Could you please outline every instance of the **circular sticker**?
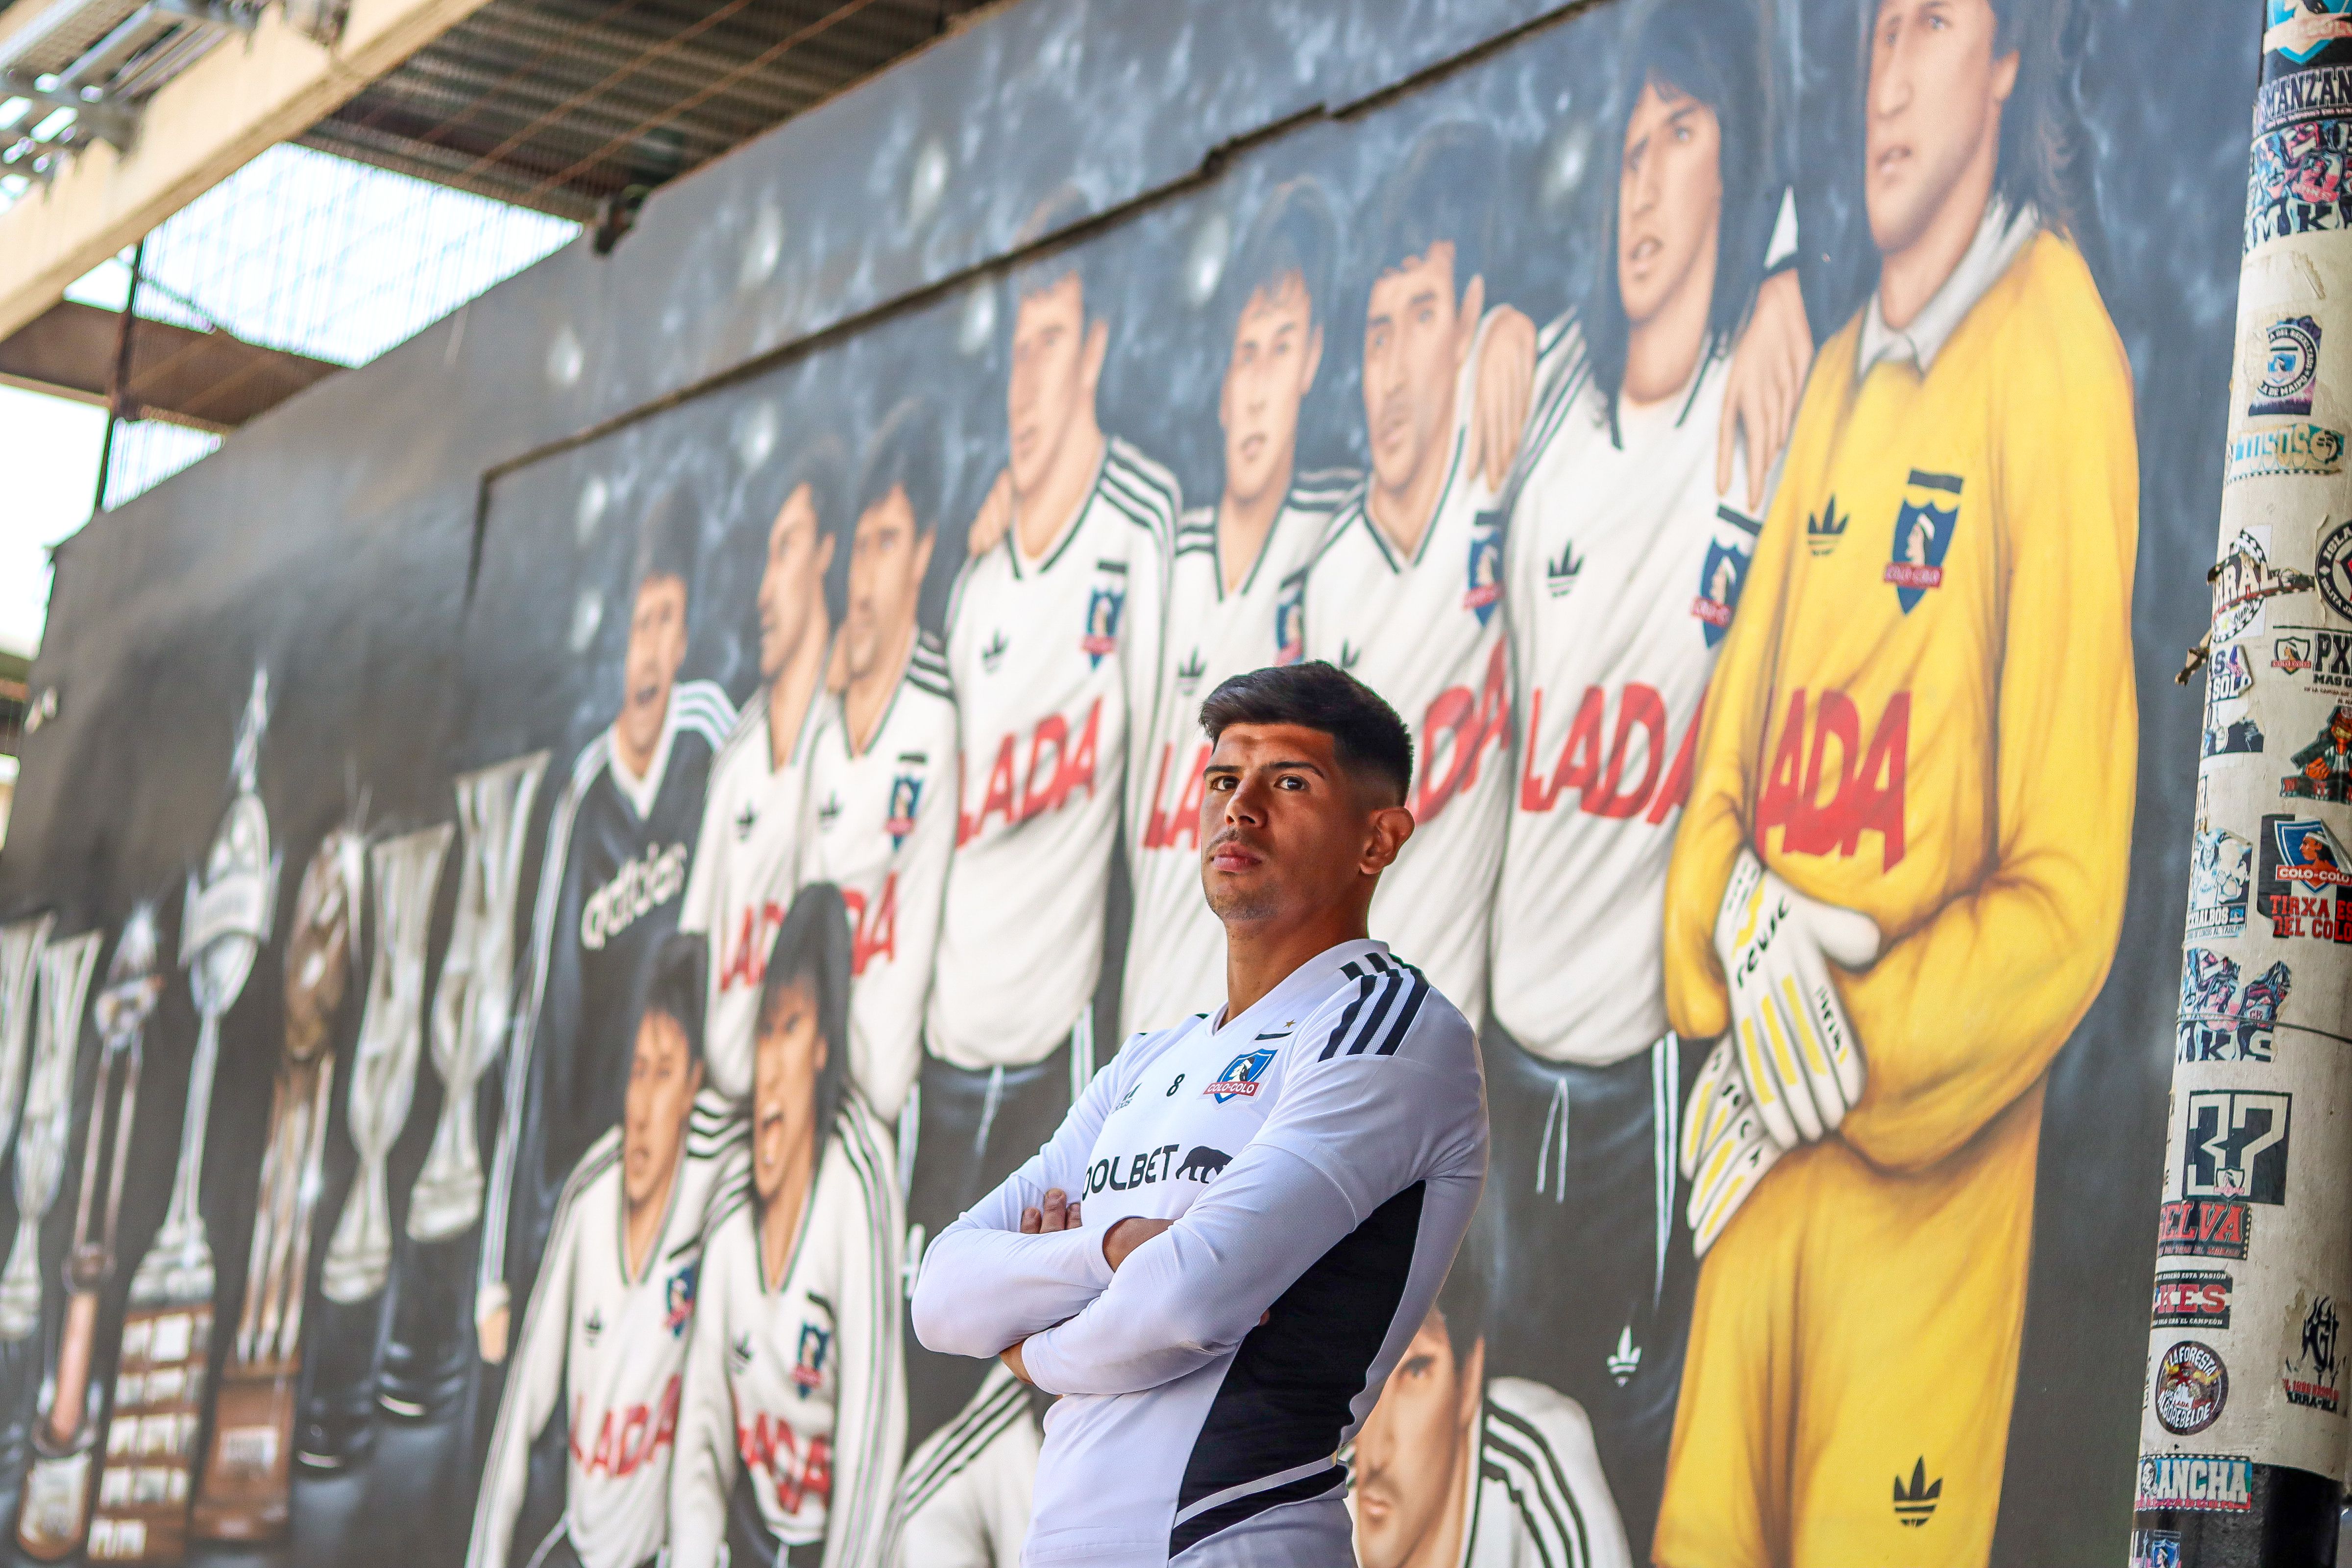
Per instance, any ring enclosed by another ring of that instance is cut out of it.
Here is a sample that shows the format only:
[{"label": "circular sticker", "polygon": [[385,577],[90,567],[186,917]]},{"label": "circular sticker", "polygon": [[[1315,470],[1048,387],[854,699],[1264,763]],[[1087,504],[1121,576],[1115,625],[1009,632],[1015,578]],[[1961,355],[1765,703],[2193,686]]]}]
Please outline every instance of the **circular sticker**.
[{"label": "circular sticker", "polygon": [[2347,520],[2331,530],[2320,542],[2315,569],[2318,587],[2327,605],[2340,616],[2352,620],[2352,520]]},{"label": "circular sticker", "polygon": [[2200,1433],[2213,1424],[2224,1407],[2228,1393],[2228,1373],[2219,1352],[2199,1341],[2181,1341],[2166,1351],[2157,1365],[2154,1397],[2157,1416],[2168,1431],[2183,1436]]}]

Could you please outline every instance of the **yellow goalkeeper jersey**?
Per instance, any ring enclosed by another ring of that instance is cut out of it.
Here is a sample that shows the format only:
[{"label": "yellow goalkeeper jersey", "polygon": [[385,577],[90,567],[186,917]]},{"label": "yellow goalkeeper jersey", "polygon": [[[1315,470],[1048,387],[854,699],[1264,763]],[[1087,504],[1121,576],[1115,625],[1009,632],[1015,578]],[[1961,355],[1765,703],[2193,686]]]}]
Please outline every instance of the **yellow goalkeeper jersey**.
[{"label": "yellow goalkeeper jersey", "polygon": [[[1864,974],[1834,973],[1867,1064],[1866,1089],[1835,1136],[1784,1157],[1705,1259],[1656,1555],[1659,1563],[1982,1562],[1990,1543],[2021,1331],[2042,1075],[2104,982],[2123,918],[2137,752],[2131,627],[2137,479],[2130,367],[2079,251],[2043,231],[1985,289],[1927,364],[1886,358],[1858,371],[1863,316],[1825,343],[1806,389],[1780,484],[1709,694],[1693,784],[1667,880],[1664,980],[1673,1026],[1694,1038],[1721,1034],[1728,1017],[1712,929],[1732,864],[1744,843],[1802,893],[1871,915],[1885,933],[1881,958]],[[1915,1460],[1944,1481],[1937,1530],[1898,1516]]]}]

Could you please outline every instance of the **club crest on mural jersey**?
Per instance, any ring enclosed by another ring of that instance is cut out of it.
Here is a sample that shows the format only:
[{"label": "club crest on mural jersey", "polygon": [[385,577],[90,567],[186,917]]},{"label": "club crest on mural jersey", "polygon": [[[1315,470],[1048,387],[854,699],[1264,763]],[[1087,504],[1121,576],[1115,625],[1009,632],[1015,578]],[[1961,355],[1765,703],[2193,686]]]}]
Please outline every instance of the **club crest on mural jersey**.
[{"label": "club crest on mural jersey", "polygon": [[1089,595],[1086,611],[1086,623],[1080,647],[1089,658],[1090,668],[1098,667],[1101,659],[1116,650],[1128,583],[1125,562],[1098,559],[1096,564],[1096,579]]},{"label": "club crest on mural jersey", "polygon": [[1924,593],[1941,586],[1944,563],[1958,521],[1962,478],[1914,468],[1910,470],[1895,524],[1890,561],[1884,570],[1884,581],[1895,586],[1901,611],[1906,615],[1916,607]]},{"label": "club crest on mural jersey", "polygon": [[927,753],[902,753],[898,759],[898,770],[892,778],[885,829],[890,836],[894,851],[913,830],[923,790],[923,778],[920,771],[928,763]]},{"label": "club crest on mural jersey", "polygon": [[1286,666],[1300,662],[1304,655],[1304,606],[1305,577],[1302,574],[1290,576],[1280,584],[1275,607],[1276,666]]},{"label": "club crest on mural jersey", "polygon": [[665,1287],[665,1328],[675,1337],[682,1337],[692,1320],[695,1305],[698,1263],[690,1261],[682,1265],[669,1277]]},{"label": "club crest on mural jersey", "polygon": [[1477,514],[1468,549],[1465,593],[1462,605],[1474,613],[1482,627],[1489,622],[1501,599],[1502,532],[1506,514],[1498,510]]},{"label": "club crest on mural jersey", "polygon": [[1203,1094],[1213,1097],[1221,1106],[1238,1097],[1244,1098],[1254,1096],[1258,1090],[1260,1079],[1276,1054],[1272,1048],[1243,1053],[1232,1060],[1215,1080],[1204,1088]]},{"label": "club crest on mural jersey", "polygon": [[1701,570],[1697,594],[1692,604],[1691,614],[1701,621],[1706,646],[1711,648],[1718,645],[1731,624],[1750,561],[1750,552],[1736,545],[1711,540]]},{"label": "club crest on mural jersey", "polygon": [[804,1321],[800,1329],[795,1361],[790,1374],[797,1397],[805,1398],[821,1385],[833,1335],[832,1331],[814,1323]]}]

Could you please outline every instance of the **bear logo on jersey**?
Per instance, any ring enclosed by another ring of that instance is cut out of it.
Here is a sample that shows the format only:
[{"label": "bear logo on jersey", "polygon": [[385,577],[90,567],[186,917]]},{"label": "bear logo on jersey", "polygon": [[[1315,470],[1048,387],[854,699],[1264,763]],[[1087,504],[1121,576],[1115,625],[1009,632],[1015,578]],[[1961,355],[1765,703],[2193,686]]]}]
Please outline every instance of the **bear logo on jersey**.
[{"label": "bear logo on jersey", "polygon": [[1502,555],[1502,527],[1504,512],[1481,512],[1475,520],[1468,551],[1466,589],[1462,605],[1474,612],[1482,626],[1488,623],[1501,599],[1500,574]]},{"label": "bear logo on jersey", "polygon": [[1702,621],[1706,646],[1712,648],[1720,643],[1732,620],[1749,563],[1749,552],[1737,546],[1711,541],[1701,571],[1698,593],[1693,602],[1690,614]]},{"label": "bear logo on jersey", "polygon": [[898,849],[913,829],[923,785],[922,777],[911,769],[920,766],[927,759],[922,754],[909,754],[899,757],[901,769],[892,779],[885,829],[891,837],[893,850]]},{"label": "bear logo on jersey", "polygon": [[1304,602],[1305,579],[1303,574],[1294,574],[1280,584],[1275,610],[1276,666],[1286,666],[1300,662],[1304,652]]},{"label": "bear logo on jersey", "polygon": [[829,1350],[833,1332],[805,1321],[801,1326],[795,1363],[790,1374],[798,1397],[804,1398],[821,1385],[824,1362]]},{"label": "bear logo on jersey", "polygon": [[1234,1098],[1254,1096],[1258,1090],[1259,1080],[1276,1056],[1274,1049],[1263,1049],[1239,1055],[1230,1062],[1216,1080],[1204,1088],[1202,1093],[1213,1097],[1221,1106]]},{"label": "bear logo on jersey", "polygon": [[[1940,586],[1944,562],[1958,522],[1962,479],[1958,476],[1928,472],[1912,468],[1895,521],[1890,560],[1884,571],[1884,581],[1895,586],[1899,606],[1906,616],[1915,608],[1925,592]],[[1948,504],[1937,505],[1938,497],[1948,498]]]},{"label": "bear logo on jersey", "polygon": [[1097,579],[1091,590],[1086,614],[1086,627],[1080,647],[1090,659],[1090,668],[1098,667],[1101,659],[1117,649],[1119,621],[1126,595],[1126,565],[1123,562],[1097,560]]}]

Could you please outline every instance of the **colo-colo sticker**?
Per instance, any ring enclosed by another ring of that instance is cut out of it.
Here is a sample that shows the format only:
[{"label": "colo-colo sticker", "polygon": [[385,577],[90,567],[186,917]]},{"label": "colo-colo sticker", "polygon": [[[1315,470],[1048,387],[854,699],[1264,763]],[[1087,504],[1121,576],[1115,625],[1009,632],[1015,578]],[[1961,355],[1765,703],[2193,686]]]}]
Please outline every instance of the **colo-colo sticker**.
[{"label": "colo-colo sticker", "polygon": [[2243,1512],[2251,1510],[2252,1462],[2249,1457],[2216,1455],[2148,1455],[2139,1458],[2135,1509],[2139,1511],[2159,1510]]},{"label": "colo-colo sticker", "polygon": [[2243,933],[2253,868],[2252,847],[2245,839],[2225,828],[2205,828],[2195,833],[2186,933],[2191,939],[2233,938]]},{"label": "colo-colo sticker", "polygon": [[2269,667],[2290,676],[2305,676],[2302,684],[2310,690],[2340,695],[2352,694],[2352,631],[2305,625],[2275,625]]},{"label": "colo-colo sticker", "polygon": [[2249,530],[2242,529],[2208,576],[2211,584],[2211,645],[2219,647],[2262,627],[2264,599],[2309,590],[2313,580],[2304,574],[2273,566],[2268,559],[2265,542]]},{"label": "colo-colo sticker", "polygon": [[2229,1326],[2233,1279],[2229,1273],[2218,1270],[2191,1270],[2158,1276],[2155,1283],[2152,1308],[2152,1325],[2159,1327],[2186,1327],[2223,1330]]},{"label": "colo-colo sticker", "polygon": [[2202,948],[2189,948],[2185,954],[2177,1035],[2178,1061],[2186,1062],[2270,1061],[2273,1058],[2274,1026],[2292,984],[2290,966],[2281,960],[2241,984],[2239,965],[2231,958]]},{"label": "colo-colo sticker", "polygon": [[2181,1192],[2184,1198],[2224,1198],[2275,1205],[2284,1205],[2289,1155],[2292,1094],[2284,1090],[2203,1089],[2190,1091],[2186,1097]]},{"label": "colo-colo sticker", "polygon": [[[2352,945],[2352,862],[2322,819],[2271,814],[2263,817],[2260,831],[2260,877],[2256,895],[2257,907],[2269,921],[2273,938]],[[2277,1002],[2284,1000],[2286,973],[2281,965],[2275,976],[2281,988],[2274,998],[2265,991],[2260,1000],[2269,1004],[2266,1022],[2275,1021]]]},{"label": "colo-colo sticker", "polygon": [[2229,439],[2224,484],[2259,477],[2333,475],[2338,473],[2345,443],[2343,434],[2321,425],[2301,422],[2279,427],[2242,431]]},{"label": "colo-colo sticker", "polygon": [[2283,798],[2305,798],[2343,804],[2352,797],[2352,704],[2338,703],[2313,740],[2290,754],[2288,760],[2296,771],[2281,777],[2280,794]]},{"label": "colo-colo sticker", "polygon": [[2343,1414],[2342,1384],[2344,1359],[2339,1350],[2340,1319],[2330,1296],[2308,1298],[2299,1290],[2288,1312],[2288,1342],[2294,1351],[2282,1364],[2282,1390],[2290,1404],[2336,1415]]},{"label": "colo-colo sticker", "polygon": [[2213,1199],[2168,1201],[2161,1205],[2158,1247],[2158,1256],[2245,1259],[2254,1218],[2252,1211],[2244,1202]]},{"label": "colo-colo sticker", "polygon": [[2338,615],[2352,620],[2352,518],[2336,524],[2322,536],[2315,559],[2314,574],[2324,601]]},{"label": "colo-colo sticker", "polygon": [[2219,1352],[2200,1341],[2184,1340],[2172,1344],[2158,1360],[2154,1380],[2153,1402],[2158,1420],[2168,1432],[2187,1436],[2206,1430],[2219,1418],[2228,1401],[2229,1373]]}]

